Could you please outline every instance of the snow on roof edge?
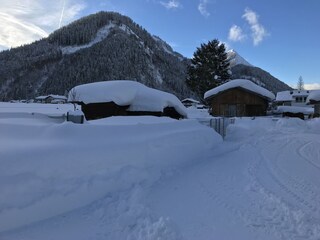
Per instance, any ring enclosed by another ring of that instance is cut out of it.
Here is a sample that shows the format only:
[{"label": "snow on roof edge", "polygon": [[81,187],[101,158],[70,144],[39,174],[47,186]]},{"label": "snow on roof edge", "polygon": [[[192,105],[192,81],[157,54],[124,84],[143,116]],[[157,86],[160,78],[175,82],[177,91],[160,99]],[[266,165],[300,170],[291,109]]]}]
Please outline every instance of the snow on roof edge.
[{"label": "snow on roof edge", "polygon": [[270,100],[271,100],[275,99],[275,95],[273,93],[266,89],[257,85],[251,81],[246,79],[235,79],[221,85],[208,91],[204,93],[204,99],[207,99],[212,97],[220,93],[230,89],[239,87],[248,90],[264,97]]},{"label": "snow on roof edge", "polygon": [[186,109],[179,99],[173,94],[148,87],[136,81],[128,80],[113,80],[109,81],[106,81],[90,83],[79,85],[70,90],[68,98],[68,101],[73,102],[82,102],[86,104],[92,103],[113,102],[120,106],[129,106],[129,110],[134,111],[163,111],[164,108],[169,107],[173,107],[180,114],[185,117],[187,117],[187,113]]},{"label": "snow on roof edge", "polygon": [[309,102],[320,102],[320,90],[313,90],[309,95],[306,100],[306,103],[309,104],[311,103]]}]

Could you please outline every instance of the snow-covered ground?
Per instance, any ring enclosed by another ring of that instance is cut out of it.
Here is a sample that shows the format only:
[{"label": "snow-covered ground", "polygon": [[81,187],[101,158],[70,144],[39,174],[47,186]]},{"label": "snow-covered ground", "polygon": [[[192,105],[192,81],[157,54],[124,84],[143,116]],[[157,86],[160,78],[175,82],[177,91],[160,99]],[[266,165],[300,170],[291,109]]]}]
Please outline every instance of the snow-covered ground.
[{"label": "snow-covered ground", "polygon": [[248,118],[236,119],[235,124],[229,125],[225,141],[211,129],[192,120],[177,121],[168,118],[146,117],[119,117],[87,122],[81,125],[65,122],[58,122],[53,118],[37,115],[31,120],[23,115],[7,118],[3,111],[0,120],[0,239],[10,240],[83,239],[224,239],[275,239],[320,239],[320,119],[304,121],[298,119]]}]

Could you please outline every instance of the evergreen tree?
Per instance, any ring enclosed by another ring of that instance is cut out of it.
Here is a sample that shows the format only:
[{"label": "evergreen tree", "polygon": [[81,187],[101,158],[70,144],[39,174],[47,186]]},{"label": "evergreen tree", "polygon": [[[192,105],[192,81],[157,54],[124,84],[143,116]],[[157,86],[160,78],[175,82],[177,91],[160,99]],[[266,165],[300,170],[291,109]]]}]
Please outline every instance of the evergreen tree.
[{"label": "evergreen tree", "polygon": [[229,62],[224,44],[220,43],[216,38],[206,44],[202,44],[195,52],[191,60],[191,64],[188,70],[188,77],[186,82],[191,89],[193,91],[202,99],[205,92],[221,84],[230,78]]},{"label": "evergreen tree", "polygon": [[302,76],[300,76],[298,80],[297,87],[298,90],[304,90],[304,82]]}]

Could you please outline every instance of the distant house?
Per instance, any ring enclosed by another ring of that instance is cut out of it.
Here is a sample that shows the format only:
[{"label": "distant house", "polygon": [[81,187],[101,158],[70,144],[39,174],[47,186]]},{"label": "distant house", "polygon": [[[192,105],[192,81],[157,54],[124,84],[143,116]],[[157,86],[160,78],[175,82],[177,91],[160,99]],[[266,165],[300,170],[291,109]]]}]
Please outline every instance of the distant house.
[{"label": "distant house", "polygon": [[185,98],[187,99],[184,99],[181,101],[182,103],[185,107],[189,107],[193,106],[196,107],[199,103],[200,105],[200,102],[194,99],[190,98]]},{"label": "distant house", "polygon": [[55,95],[51,94],[49,95],[43,96],[39,96],[35,98],[35,102],[40,103],[50,103],[61,104],[66,103],[67,99],[67,97],[59,95]]},{"label": "distant house", "polygon": [[308,105],[309,104],[314,105],[314,116],[319,117],[320,117],[320,90],[315,90],[311,92],[308,97],[306,101]]},{"label": "distant house", "polygon": [[261,116],[266,115],[266,111],[268,107],[269,102],[275,98],[274,94],[267,90],[257,85],[249,80],[243,79],[236,79],[219,86],[208,91],[204,95],[204,99],[210,104],[212,115],[217,116],[235,117],[250,116]]},{"label": "distant house", "polygon": [[177,119],[187,117],[186,109],[177,97],[169,93],[150,88],[138,82],[126,80],[118,80],[116,81],[110,81],[98,82],[81,85],[75,87],[69,92],[68,101],[74,103],[80,104],[87,120],[102,118],[113,116],[126,115],[142,115],[165,116]]},{"label": "distant house", "polygon": [[310,93],[312,93],[313,90],[287,90],[289,91],[285,91],[279,92],[277,93],[275,101],[278,106],[295,106],[302,107],[306,106],[307,99]]}]

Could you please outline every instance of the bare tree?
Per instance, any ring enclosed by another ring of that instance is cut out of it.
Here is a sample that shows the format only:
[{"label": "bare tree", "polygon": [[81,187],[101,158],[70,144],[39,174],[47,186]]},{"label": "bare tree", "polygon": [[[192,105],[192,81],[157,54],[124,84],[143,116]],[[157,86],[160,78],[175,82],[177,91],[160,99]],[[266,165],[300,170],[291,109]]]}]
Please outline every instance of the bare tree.
[{"label": "bare tree", "polygon": [[302,76],[300,76],[298,80],[297,87],[298,90],[304,90],[304,82]]}]

